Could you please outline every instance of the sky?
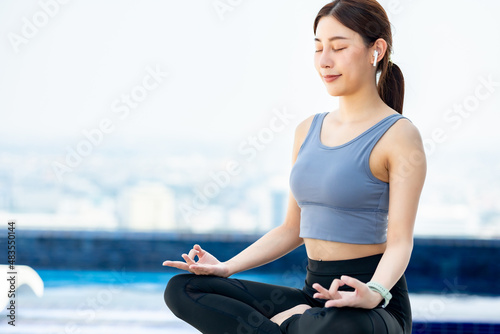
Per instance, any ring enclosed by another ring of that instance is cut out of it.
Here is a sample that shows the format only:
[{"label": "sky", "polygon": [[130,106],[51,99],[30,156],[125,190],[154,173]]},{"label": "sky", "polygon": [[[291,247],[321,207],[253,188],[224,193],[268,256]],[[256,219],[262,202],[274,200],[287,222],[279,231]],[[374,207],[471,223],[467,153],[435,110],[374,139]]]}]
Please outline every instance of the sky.
[{"label": "sky", "polygon": [[[313,114],[334,110],[338,105],[338,98],[329,95],[314,68],[313,19],[326,1],[280,0],[267,1],[211,0],[198,2],[150,0],[44,0],[34,1],[2,0],[0,6],[0,154],[2,168],[30,178],[33,169],[45,171],[42,175],[54,176],[53,161],[67,161],[70,150],[76,150],[86,142],[92,142],[91,150],[108,156],[110,152],[149,165],[159,157],[172,158],[179,152],[190,164],[185,173],[192,175],[219,169],[229,160],[243,162],[247,175],[278,176],[277,184],[288,187],[294,131],[299,123]],[[382,4],[391,20],[393,38],[392,60],[402,69],[405,80],[404,114],[416,125],[422,136],[427,155],[428,171],[418,213],[430,228],[449,217],[449,211],[461,212],[442,205],[442,200],[455,201],[474,214],[476,209],[496,208],[498,201],[498,145],[500,141],[500,42],[496,36],[500,29],[500,2],[493,0],[476,1],[382,0]],[[252,137],[268,138],[260,151],[249,159],[240,147],[249,147]],[[201,156],[212,159],[209,165],[198,164]],[[36,158],[37,153],[48,151],[51,157]],[[23,155],[24,159],[13,159],[9,152]],[[96,153],[84,162],[100,160]],[[29,166],[23,170],[16,165],[20,161]],[[122,155],[123,148],[135,153]]]},{"label": "sky", "polygon": [[[329,96],[313,67],[314,47],[312,25],[315,16],[326,1],[234,1],[222,0],[197,2],[148,0],[142,1],[107,0],[103,1],[54,0],[28,1],[4,0],[0,3],[0,130],[3,147],[16,144],[35,145],[46,142],[62,152],[66,144],[75,146],[96,128],[103,133],[101,146],[156,142],[166,146],[187,142],[220,145],[235,145],[268,126],[277,109],[294,116],[279,133],[275,134],[276,146],[290,155],[295,125],[312,114],[332,110],[338,105],[337,98]],[[500,44],[494,33],[500,31],[500,2],[491,0],[472,3],[468,1],[381,0],[393,27],[394,51],[392,59],[403,70],[406,88],[404,114],[416,124],[423,137],[431,141],[436,130],[448,139],[441,146],[455,150],[467,145],[473,147],[500,140],[499,127],[500,86],[493,86],[491,94],[482,100],[474,99],[475,93],[485,81],[500,82]],[[468,112],[450,119],[455,105],[470,103]],[[134,94],[140,102],[127,105],[122,96]]]}]

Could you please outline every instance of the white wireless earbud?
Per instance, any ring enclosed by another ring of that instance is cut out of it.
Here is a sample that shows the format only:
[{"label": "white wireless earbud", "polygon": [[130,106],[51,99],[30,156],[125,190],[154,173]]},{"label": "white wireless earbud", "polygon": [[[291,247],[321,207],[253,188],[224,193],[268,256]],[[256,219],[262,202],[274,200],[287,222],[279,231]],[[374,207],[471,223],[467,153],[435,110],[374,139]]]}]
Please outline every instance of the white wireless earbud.
[{"label": "white wireless earbud", "polygon": [[373,65],[375,68],[376,66],[378,56],[378,52],[376,49],[374,52],[374,59],[375,57]]}]

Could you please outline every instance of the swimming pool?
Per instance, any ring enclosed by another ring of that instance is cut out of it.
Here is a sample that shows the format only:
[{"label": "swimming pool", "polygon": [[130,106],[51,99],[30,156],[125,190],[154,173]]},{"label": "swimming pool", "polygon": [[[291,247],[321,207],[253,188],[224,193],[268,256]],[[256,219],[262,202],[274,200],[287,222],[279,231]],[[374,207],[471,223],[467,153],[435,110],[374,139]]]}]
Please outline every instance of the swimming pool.
[{"label": "swimming pool", "polygon": [[[177,319],[164,304],[163,295],[164,288],[169,279],[178,272],[155,273],[118,271],[66,271],[40,270],[39,273],[45,284],[44,296],[39,298],[26,286],[20,287],[17,296],[16,327],[9,326],[5,317],[6,309],[1,312],[0,333],[46,334],[87,333],[91,334],[100,333],[120,334],[137,333],[174,333],[179,334],[200,333]],[[443,294],[410,294],[414,319],[414,333],[469,333],[473,334],[500,333],[500,297],[485,297]],[[242,273],[232,277],[290,286],[301,287],[304,279],[299,275],[293,276],[278,273],[253,275]]]}]

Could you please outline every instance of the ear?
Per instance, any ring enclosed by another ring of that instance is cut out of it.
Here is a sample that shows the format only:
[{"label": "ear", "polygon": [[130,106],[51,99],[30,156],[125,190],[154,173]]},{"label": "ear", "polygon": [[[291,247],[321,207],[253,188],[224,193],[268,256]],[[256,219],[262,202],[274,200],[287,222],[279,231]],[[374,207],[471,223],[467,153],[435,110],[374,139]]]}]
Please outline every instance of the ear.
[{"label": "ear", "polygon": [[377,62],[378,63],[382,60],[385,55],[387,48],[387,42],[382,38],[380,38],[375,41],[370,49],[371,63],[373,64],[374,59],[373,58],[375,49],[378,53]]}]

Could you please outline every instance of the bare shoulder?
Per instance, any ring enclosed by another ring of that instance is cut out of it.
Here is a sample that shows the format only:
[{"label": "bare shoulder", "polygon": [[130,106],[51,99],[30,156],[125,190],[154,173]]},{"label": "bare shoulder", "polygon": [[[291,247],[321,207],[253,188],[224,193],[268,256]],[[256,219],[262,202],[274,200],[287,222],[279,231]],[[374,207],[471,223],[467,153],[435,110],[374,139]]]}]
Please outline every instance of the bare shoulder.
[{"label": "bare shoulder", "polygon": [[310,115],[306,118],[301,121],[296,127],[296,134],[301,135],[302,135],[305,137],[310,127],[315,116],[315,114],[311,114],[313,115]]},{"label": "bare shoulder", "polygon": [[295,131],[294,143],[293,148],[293,153],[292,160],[294,163],[296,159],[301,146],[305,140],[305,139],[310,128],[313,120],[316,114],[312,114],[303,120],[296,126]]},{"label": "bare shoulder", "polygon": [[296,127],[295,132],[295,146],[300,147],[304,141],[311,126],[313,120],[316,114],[312,114],[306,118],[301,121]]},{"label": "bare shoulder", "polygon": [[392,144],[404,148],[420,146],[423,146],[421,137],[420,133],[418,129],[408,118],[402,118],[394,123],[390,130],[387,134]]},{"label": "bare shoulder", "polygon": [[396,180],[412,179],[412,182],[422,183],[425,178],[427,165],[425,152],[422,139],[418,129],[409,119],[403,118],[395,122],[388,133],[387,142],[390,142],[390,148],[386,151],[388,154],[388,165],[392,181]]}]

